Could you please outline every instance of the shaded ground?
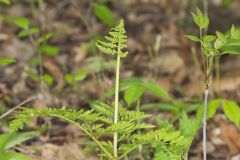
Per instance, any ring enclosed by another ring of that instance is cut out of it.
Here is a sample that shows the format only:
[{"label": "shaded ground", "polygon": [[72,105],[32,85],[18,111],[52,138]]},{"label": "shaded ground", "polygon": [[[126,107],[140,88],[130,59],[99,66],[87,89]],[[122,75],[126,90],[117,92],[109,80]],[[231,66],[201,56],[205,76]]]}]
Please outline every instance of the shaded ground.
[{"label": "shaded ground", "polygon": [[[92,1],[74,0],[67,1],[47,0],[47,5],[35,9],[32,14],[29,1],[15,1],[12,6],[0,7],[1,13],[13,16],[26,16],[31,19],[32,25],[40,26],[43,33],[50,31],[57,31],[49,43],[59,46],[61,50],[57,57],[44,56],[43,70],[54,78],[54,84],[50,86],[44,85],[45,100],[34,100],[28,104],[34,107],[50,106],[57,107],[62,106],[87,107],[89,101],[101,98],[104,93],[113,85],[112,79],[114,78],[113,61],[98,52],[94,46],[96,36],[102,35],[109,28],[96,18],[92,10]],[[124,0],[106,3],[112,9],[117,19],[125,19],[128,41],[129,57],[123,63],[121,70],[123,79],[135,77],[143,80],[155,82],[162,86],[177,98],[184,100],[198,99],[202,97],[201,73],[194,62],[193,54],[200,51],[198,47],[183,36],[190,33],[198,33],[190,14],[195,4],[184,5],[182,1],[152,0]],[[38,71],[38,67],[28,63],[30,59],[36,57],[33,47],[28,39],[21,39],[16,36],[18,29],[7,23],[0,17],[0,56],[9,56],[17,59],[17,63],[9,66],[0,68],[0,93],[2,112],[18,104],[29,97],[38,93],[38,82],[26,76],[26,70]],[[22,147],[23,151],[39,159],[51,160],[55,157],[60,160],[64,160],[68,157],[74,155],[71,159],[94,159],[93,157],[81,158],[82,148],[74,142],[81,142],[81,134],[75,128],[70,125],[63,124],[57,121],[47,133],[31,143],[31,146],[38,148],[36,153],[29,151],[28,145]],[[235,160],[240,159],[240,137],[239,130],[229,123],[220,110],[217,116],[209,122],[208,133],[209,160],[220,160],[229,159],[234,155],[239,156]],[[225,56],[221,58],[221,80],[213,82],[211,98],[220,97],[240,102],[240,56],[231,57]],[[209,34],[217,29],[223,31],[233,23],[237,25],[240,21],[240,4],[237,0],[228,7],[223,7],[216,1],[211,1],[209,9],[209,14],[212,21],[209,30]],[[73,88],[68,86],[64,81],[64,75],[75,72],[81,68],[89,72],[87,79],[81,82]],[[191,149],[190,153],[191,159],[201,159],[201,133],[199,132]],[[143,97],[143,102],[159,102],[150,93]],[[40,119],[35,122],[36,129],[41,124],[50,119]],[[157,116],[162,117],[165,115],[160,109]],[[98,63],[103,58],[106,62]],[[156,40],[160,37],[161,41]],[[228,134],[224,134],[226,130]]]}]

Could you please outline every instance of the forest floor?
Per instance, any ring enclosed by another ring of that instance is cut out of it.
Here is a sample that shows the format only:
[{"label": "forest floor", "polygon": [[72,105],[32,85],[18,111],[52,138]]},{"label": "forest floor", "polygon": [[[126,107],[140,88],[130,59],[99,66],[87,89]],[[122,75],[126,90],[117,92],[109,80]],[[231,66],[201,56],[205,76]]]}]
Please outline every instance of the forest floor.
[{"label": "forest floor", "polygon": [[[9,6],[0,6],[1,14],[13,16],[23,16],[31,19],[31,23],[40,27],[43,32],[53,31],[57,33],[49,42],[60,48],[60,53],[56,56],[43,56],[43,71],[53,77],[53,85],[44,85],[44,99],[35,99],[25,105],[37,108],[44,106],[55,107],[72,106],[78,108],[87,107],[89,102],[93,100],[101,99],[106,91],[113,86],[114,72],[114,61],[97,52],[95,46],[95,38],[105,33],[109,28],[97,19],[92,10],[93,2],[85,0],[46,0],[47,5],[32,10],[28,1],[15,1]],[[185,101],[202,100],[203,94],[203,87],[201,83],[201,73],[197,64],[202,62],[195,60],[193,55],[200,53],[199,46],[185,38],[186,34],[198,34],[198,31],[192,20],[191,13],[195,7],[192,3],[185,5],[179,0],[122,0],[107,3],[117,19],[124,18],[128,37],[129,57],[122,62],[121,79],[134,78],[157,83],[178,99]],[[0,16],[0,56],[15,57],[17,63],[0,68],[0,113],[3,113],[30,97],[39,94],[39,82],[26,75],[27,69],[38,73],[38,67],[33,65],[35,54],[33,47],[28,39],[22,39],[17,36],[19,30],[7,23]],[[84,148],[80,145],[83,140],[82,133],[71,125],[54,120],[46,133],[24,145],[20,146],[20,151],[32,156],[37,160],[91,160],[98,159],[93,155],[83,156]],[[221,109],[219,109],[216,116],[208,121],[208,134],[207,143],[209,160],[240,160],[240,133],[238,128],[226,119]],[[234,100],[240,103],[240,56],[221,56],[220,79],[213,78],[210,95],[210,99],[221,97],[225,99]],[[208,32],[213,33],[217,30],[224,31],[233,24],[240,25],[240,2],[236,0],[226,8],[217,1],[210,1],[209,6],[210,27]],[[82,68],[88,72],[87,78],[72,87],[65,84],[64,76],[68,73],[74,73]],[[190,150],[190,160],[200,160],[202,152],[201,131],[199,131]],[[174,115],[160,110],[146,111],[164,119],[171,119]],[[159,99],[148,93],[142,98],[142,103],[159,102]],[[46,125],[50,118],[38,118],[33,121],[33,128],[39,128],[42,123]],[[5,122],[0,121],[0,132],[6,131]]]}]

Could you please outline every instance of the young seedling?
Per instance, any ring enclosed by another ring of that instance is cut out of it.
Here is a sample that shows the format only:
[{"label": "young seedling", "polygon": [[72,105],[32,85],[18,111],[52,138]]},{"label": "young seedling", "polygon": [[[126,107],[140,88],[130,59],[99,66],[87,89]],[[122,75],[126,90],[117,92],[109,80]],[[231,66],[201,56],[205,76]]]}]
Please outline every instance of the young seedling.
[{"label": "young seedling", "polygon": [[203,63],[203,68],[204,76],[203,83],[205,91],[204,94],[204,102],[203,123],[203,159],[205,160],[207,159],[206,142],[206,133],[207,121],[206,123],[207,115],[207,105],[208,101],[209,87],[211,84],[211,79],[214,65],[219,58],[224,54],[239,54],[240,52],[240,32],[233,26],[232,25],[231,31],[225,34],[222,33],[218,31],[216,31],[216,35],[204,35],[204,30],[208,28],[209,22],[209,18],[202,13],[198,8],[196,12],[197,13],[193,13],[193,18],[196,24],[199,28],[199,33],[200,31],[199,37],[192,35],[187,35],[186,37],[193,41],[198,42],[200,43]]}]

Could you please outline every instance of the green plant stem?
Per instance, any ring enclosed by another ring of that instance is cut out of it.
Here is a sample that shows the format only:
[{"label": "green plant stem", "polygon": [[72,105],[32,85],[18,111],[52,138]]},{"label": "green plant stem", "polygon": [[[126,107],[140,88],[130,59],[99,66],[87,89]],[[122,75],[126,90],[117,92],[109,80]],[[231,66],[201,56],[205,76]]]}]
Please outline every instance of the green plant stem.
[{"label": "green plant stem", "polygon": [[42,55],[43,54],[37,51],[38,45],[34,39],[31,33],[29,36],[29,38],[35,51],[37,52],[39,61],[39,67],[40,81],[40,92],[42,95],[44,90],[43,87],[43,65],[42,58],[43,60]]},{"label": "green plant stem", "polygon": [[[203,45],[201,42],[201,52],[203,63],[203,67],[205,78],[207,75],[206,71],[206,67],[205,56],[203,50]],[[200,38],[202,41],[203,37],[203,30],[200,28],[199,32],[200,30]]]},{"label": "green plant stem", "polygon": [[221,87],[220,80],[221,76],[220,65],[220,57],[216,56],[215,59],[216,64],[215,65],[216,76],[216,80],[217,86],[216,84],[217,88],[216,86],[217,89],[216,90],[218,98],[221,94]]},{"label": "green plant stem", "polygon": [[[140,160],[143,160],[144,159],[142,153],[142,149],[143,147],[141,143],[138,147],[139,155]],[[137,103],[136,109],[139,113],[140,111],[140,100],[138,100]],[[138,130],[139,135],[140,134],[140,130]],[[140,120],[137,122],[140,123]]]},{"label": "green plant stem", "polygon": [[[119,106],[118,108],[119,98],[119,82],[120,66],[120,56],[119,52],[120,52],[119,46],[118,49],[117,61],[116,68],[116,76],[115,91],[115,100],[114,104],[115,102],[114,109],[114,124],[118,123],[118,114]],[[118,156],[117,150],[118,148],[118,133],[116,132],[114,132],[113,142],[114,156],[116,159]]]},{"label": "green plant stem", "polygon": [[204,106],[203,121],[203,160],[207,160],[207,153],[206,138],[206,134],[207,120],[206,122],[207,116],[207,110],[208,96],[209,92],[208,88],[205,89],[204,100]]}]

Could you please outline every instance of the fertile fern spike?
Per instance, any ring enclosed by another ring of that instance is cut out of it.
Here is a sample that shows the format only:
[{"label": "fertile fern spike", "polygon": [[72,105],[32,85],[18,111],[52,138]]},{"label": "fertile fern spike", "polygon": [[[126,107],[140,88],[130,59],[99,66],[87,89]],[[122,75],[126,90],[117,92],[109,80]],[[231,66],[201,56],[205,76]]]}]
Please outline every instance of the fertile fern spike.
[{"label": "fertile fern spike", "polygon": [[125,34],[126,32],[124,26],[124,21],[122,20],[120,20],[120,23],[115,27],[110,29],[112,30],[109,32],[109,36],[105,36],[105,39],[108,41],[100,41],[102,40],[97,41],[96,46],[103,52],[107,54],[114,55],[120,54],[118,55],[121,57],[126,57],[128,53],[128,52],[123,50],[127,48],[126,41],[127,41],[127,37]]}]

